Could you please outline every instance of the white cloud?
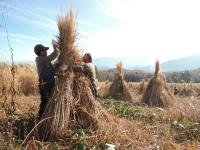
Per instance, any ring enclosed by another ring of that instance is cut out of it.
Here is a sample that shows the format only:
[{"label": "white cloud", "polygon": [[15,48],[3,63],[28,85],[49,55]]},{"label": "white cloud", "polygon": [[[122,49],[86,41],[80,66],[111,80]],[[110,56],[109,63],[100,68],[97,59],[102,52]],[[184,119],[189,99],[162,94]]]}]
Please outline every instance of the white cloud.
[{"label": "white cloud", "polygon": [[[22,4],[24,3],[19,4],[16,2],[10,2],[12,3],[4,2],[0,2],[0,5],[3,9],[4,7],[5,14],[9,16],[7,17],[11,17],[19,21],[21,21],[25,23],[27,23],[32,26],[36,26],[44,29],[48,29],[51,30],[56,31],[57,27],[56,26],[56,21],[51,18],[54,16],[46,14],[46,16],[41,12],[40,12],[38,8],[36,12],[36,10],[35,6],[29,6],[26,4]],[[38,3],[37,7],[40,5]],[[52,10],[51,11],[52,13]]]},{"label": "white cloud", "polygon": [[22,40],[18,39],[11,39],[10,41],[17,43],[21,43],[19,44],[26,43]]},{"label": "white cloud", "polygon": [[192,55],[199,54],[200,46],[200,20],[197,18],[200,18],[200,1],[195,0],[191,1],[185,0],[171,0],[165,1],[155,0],[151,1],[147,0],[134,1],[126,0],[111,0],[107,3],[104,3],[105,9],[103,10],[104,15],[112,18],[119,21],[119,25],[115,26],[111,28],[108,28],[103,31],[94,33],[93,35],[89,35],[85,42],[87,46],[88,51],[94,54],[95,57],[109,56],[113,56],[138,57],[148,57],[152,59],[159,58],[163,61],[176,58],[183,57],[188,55]]},{"label": "white cloud", "polygon": [[[8,32],[9,40],[17,43],[23,43],[28,40],[31,41],[43,41],[45,40],[38,37],[31,36],[17,33],[9,32],[9,34]],[[0,38],[1,40],[5,40],[6,42],[7,34],[4,32],[0,32]]]},{"label": "white cloud", "polygon": [[[104,17],[109,20],[109,27],[104,26],[100,26],[101,22],[87,20],[87,15],[80,19],[78,13],[78,26],[81,30],[80,33],[80,46],[84,48],[87,51],[92,53],[94,57],[147,57],[152,60],[158,58],[162,61],[191,55],[200,54],[200,44],[200,4],[200,0],[169,0],[167,1],[157,0],[96,0],[97,7],[99,16],[95,16],[93,17]],[[36,5],[26,8],[27,2],[26,5],[20,4],[14,5],[7,2],[2,3],[12,10],[11,11],[8,16],[27,24],[38,27],[54,34],[57,30],[56,19],[58,8],[54,9],[49,2],[48,9],[41,8],[42,5]],[[13,39],[19,42],[25,40],[34,40],[39,38],[30,36],[17,34],[18,35],[12,34]],[[91,16],[89,18],[93,15],[91,10]],[[113,23],[117,21],[117,24]],[[37,0],[38,4],[39,0]]]}]

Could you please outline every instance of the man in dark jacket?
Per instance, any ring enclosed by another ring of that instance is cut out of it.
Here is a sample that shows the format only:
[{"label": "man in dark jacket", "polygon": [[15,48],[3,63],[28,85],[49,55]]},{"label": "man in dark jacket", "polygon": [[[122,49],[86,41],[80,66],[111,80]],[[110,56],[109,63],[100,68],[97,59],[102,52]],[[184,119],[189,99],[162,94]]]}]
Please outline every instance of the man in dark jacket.
[{"label": "man in dark jacket", "polygon": [[47,103],[52,92],[55,82],[54,77],[55,71],[53,66],[51,62],[52,61],[57,58],[57,57],[59,54],[59,52],[56,44],[54,42],[53,46],[54,50],[50,55],[47,55],[47,51],[49,48],[50,47],[46,47],[41,44],[39,44],[34,47],[34,51],[37,56],[35,60],[36,62],[37,69],[39,80],[39,92],[41,97],[41,101],[39,110],[38,115],[38,119],[40,119],[45,109]]}]

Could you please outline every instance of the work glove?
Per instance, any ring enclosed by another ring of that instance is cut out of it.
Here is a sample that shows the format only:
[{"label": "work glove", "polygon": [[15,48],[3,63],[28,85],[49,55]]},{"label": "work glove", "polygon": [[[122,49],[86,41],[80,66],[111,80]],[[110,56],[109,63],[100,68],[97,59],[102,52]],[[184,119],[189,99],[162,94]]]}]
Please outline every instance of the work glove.
[{"label": "work glove", "polygon": [[60,66],[60,69],[63,71],[67,70],[69,66],[69,65],[62,64],[64,65]]}]

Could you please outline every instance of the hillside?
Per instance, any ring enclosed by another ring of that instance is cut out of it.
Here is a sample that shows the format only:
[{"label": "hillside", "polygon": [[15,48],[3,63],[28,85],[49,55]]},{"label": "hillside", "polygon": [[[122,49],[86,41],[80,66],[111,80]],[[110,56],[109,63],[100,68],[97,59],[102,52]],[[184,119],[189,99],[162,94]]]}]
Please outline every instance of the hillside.
[{"label": "hillside", "polygon": [[162,70],[171,71],[176,71],[189,70],[193,70],[199,68],[200,68],[200,55],[195,55],[197,56],[186,57],[179,59],[171,60],[164,63],[162,63],[161,68],[162,66]]},{"label": "hillside", "polygon": [[115,68],[116,64],[121,61],[123,62],[123,64],[124,68],[129,69],[131,70],[136,69],[148,70],[151,63],[152,63],[149,59],[143,58],[122,58],[106,57],[102,57],[100,58],[94,59],[94,63],[98,68],[98,69],[102,70],[106,70],[110,69]]},{"label": "hillside", "polygon": [[[98,58],[94,60],[95,65],[96,65],[99,70],[107,70],[115,68],[115,65],[120,61],[124,62],[123,63],[124,68],[131,70],[142,70],[148,72],[150,72],[154,70],[154,62],[144,58],[120,58],[108,57],[104,57],[102,58]],[[195,55],[197,56],[186,57],[178,59],[170,60],[165,62],[161,64],[162,71],[166,72],[169,71],[177,71],[192,70],[200,68],[200,55]]]}]

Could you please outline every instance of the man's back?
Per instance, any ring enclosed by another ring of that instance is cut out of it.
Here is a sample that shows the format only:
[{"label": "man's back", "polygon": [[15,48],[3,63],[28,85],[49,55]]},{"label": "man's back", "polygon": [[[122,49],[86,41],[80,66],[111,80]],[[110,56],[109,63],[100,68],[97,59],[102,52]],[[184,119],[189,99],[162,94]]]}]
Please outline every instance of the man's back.
[{"label": "man's back", "polygon": [[92,87],[92,91],[96,98],[97,94],[97,90],[98,82],[96,78],[96,68],[94,64],[92,63],[85,63],[84,68],[84,73],[88,78],[91,82]]},{"label": "man's back", "polygon": [[96,79],[96,72],[95,65],[92,63],[87,63],[86,62],[85,67],[84,69],[86,73],[86,77],[87,75],[90,80],[95,81]]}]

